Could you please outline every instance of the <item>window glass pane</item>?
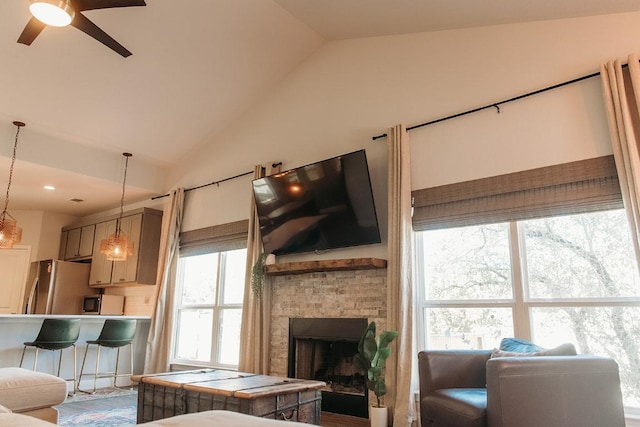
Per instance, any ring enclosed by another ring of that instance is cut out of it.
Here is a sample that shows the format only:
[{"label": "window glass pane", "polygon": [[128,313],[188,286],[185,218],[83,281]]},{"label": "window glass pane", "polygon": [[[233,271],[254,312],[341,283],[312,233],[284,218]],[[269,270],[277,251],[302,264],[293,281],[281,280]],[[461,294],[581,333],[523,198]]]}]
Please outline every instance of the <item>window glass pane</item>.
[{"label": "window glass pane", "polygon": [[425,277],[424,281],[426,300],[497,299],[512,299],[511,270],[509,250],[508,223],[497,224],[428,231],[420,233],[423,240]]},{"label": "window glass pane", "polygon": [[424,314],[427,327],[426,346],[430,349],[491,349],[499,346],[500,338],[513,336],[512,308],[426,308]]},{"label": "window glass pane", "polygon": [[211,344],[212,330],[213,310],[207,309],[200,309],[194,310],[184,309],[180,311],[177,325],[175,358],[199,361],[209,361],[211,356]]},{"label": "window glass pane", "polygon": [[534,342],[548,348],[569,342],[576,346],[578,353],[594,354],[614,358],[619,365],[624,404],[628,406],[640,407],[640,345],[637,340],[640,335],[640,307],[556,307],[552,308],[532,308],[531,313]]},{"label": "window glass pane", "polygon": [[626,217],[623,210],[610,211],[533,220],[522,222],[526,249],[529,294],[531,298],[570,298],[640,296],[638,272]]},{"label": "window glass pane", "polygon": [[223,304],[242,304],[243,300],[245,280],[246,249],[240,249],[226,252],[223,299]]},{"label": "window glass pane", "polygon": [[215,301],[218,266],[218,253],[184,257],[181,260],[184,274],[182,288],[182,305],[199,304],[213,304]]},{"label": "window glass pane", "polygon": [[237,365],[239,362],[240,332],[242,313],[242,309],[223,309],[221,315],[222,316],[221,325],[219,353],[219,361],[221,364],[232,365]]}]

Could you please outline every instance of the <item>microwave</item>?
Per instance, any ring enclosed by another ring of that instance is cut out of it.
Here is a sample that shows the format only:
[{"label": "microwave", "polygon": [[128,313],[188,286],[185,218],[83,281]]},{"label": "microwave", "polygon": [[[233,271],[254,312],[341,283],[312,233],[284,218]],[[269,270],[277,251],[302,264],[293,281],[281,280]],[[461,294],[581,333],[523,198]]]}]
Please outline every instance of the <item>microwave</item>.
[{"label": "microwave", "polygon": [[93,295],[85,296],[83,300],[83,314],[106,315],[124,315],[124,296],[99,294],[97,295]]}]

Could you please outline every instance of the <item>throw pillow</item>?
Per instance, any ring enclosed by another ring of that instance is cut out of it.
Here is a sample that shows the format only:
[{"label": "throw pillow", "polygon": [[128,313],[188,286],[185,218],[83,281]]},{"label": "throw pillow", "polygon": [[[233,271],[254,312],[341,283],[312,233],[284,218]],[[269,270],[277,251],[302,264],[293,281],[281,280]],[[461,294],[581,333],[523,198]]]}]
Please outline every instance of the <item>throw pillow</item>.
[{"label": "throw pillow", "polygon": [[504,351],[520,353],[531,353],[545,350],[544,348],[522,339],[514,338],[503,338],[500,343],[499,350]]},{"label": "throw pillow", "polygon": [[490,358],[505,357],[523,357],[546,356],[570,356],[577,355],[577,353],[574,345],[570,343],[565,343],[551,349],[544,349],[540,351],[532,352],[505,351],[498,349],[494,348],[490,357]]},{"label": "throw pillow", "polygon": [[571,343],[565,343],[551,349],[546,349],[538,353],[538,355],[543,356],[569,356],[578,355],[575,346]]},{"label": "throw pillow", "polygon": [[537,356],[541,355],[537,352],[530,352],[522,353],[524,352],[503,351],[499,349],[495,348],[494,348],[491,354],[490,358],[509,357],[530,357]]}]

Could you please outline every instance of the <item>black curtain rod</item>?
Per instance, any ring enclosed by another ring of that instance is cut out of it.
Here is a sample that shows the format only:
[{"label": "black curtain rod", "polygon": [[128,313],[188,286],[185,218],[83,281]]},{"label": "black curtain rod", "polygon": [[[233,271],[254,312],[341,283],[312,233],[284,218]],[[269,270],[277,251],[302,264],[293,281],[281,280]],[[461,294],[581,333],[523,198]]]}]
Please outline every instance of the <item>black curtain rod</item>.
[{"label": "black curtain rod", "polygon": [[[406,130],[409,131],[459,117],[477,112],[487,109],[493,108],[497,109],[498,113],[500,112],[500,105],[515,101],[534,95],[538,94],[575,83],[601,75],[600,71],[567,81],[517,96],[501,101],[486,105],[456,114],[408,127]],[[387,137],[387,133],[372,137],[372,140],[375,140]],[[628,64],[622,64],[623,68],[628,66]]]},{"label": "black curtain rod", "polygon": [[[255,173],[253,171],[250,171],[242,173],[229,177],[216,181],[194,187],[188,188],[183,191],[187,192],[213,185],[219,185],[221,183],[241,177]],[[168,193],[163,195],[152,197],[151,200],[155,200],[161,198],[167,197],[171,194]],[[282,165],[282,161],[271,165],[273,169],[274,168]]]}]

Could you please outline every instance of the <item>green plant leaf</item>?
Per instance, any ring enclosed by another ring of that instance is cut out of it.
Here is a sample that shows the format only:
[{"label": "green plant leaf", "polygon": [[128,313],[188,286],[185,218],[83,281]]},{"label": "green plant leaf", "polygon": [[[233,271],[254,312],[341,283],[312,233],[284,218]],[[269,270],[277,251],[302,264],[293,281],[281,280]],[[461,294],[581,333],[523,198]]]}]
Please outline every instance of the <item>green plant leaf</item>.
[{"label": "green plant leaf", "polygon": [[385,360],[389,358],[391,354],[391,349],[390,347],[386,347],[378,350],[378,353],[377,358],[378,356],[377,364],[379,365],[383,364]]},{"label": "green plant leaf", "polygon": [[398,333],[397,331],[385,331],[381,333],[379,340],[379,347],[384,348],[382,347],[386,347],[397,337]]},{"label": "green plant leaf", "polygon": [[364,358],[371,362],[374,358],[376,354],[377,350],[377,345],[374,333],[371,331],[367,331],[364,337],[363,344],[363,349],[362,354]]},{"label": "green plant leaf", "polygon": [[377,381],[373,390],[376,396],[380,397],[384,396],[387,393],[385,381],[381,379]]},{"label": "green plant leaf", "polygon": [[353,363],[362,371],[366,373],[370,367],[370,361],[366,359],[359,353],[358,353],[354,355],[353,359]]}]

